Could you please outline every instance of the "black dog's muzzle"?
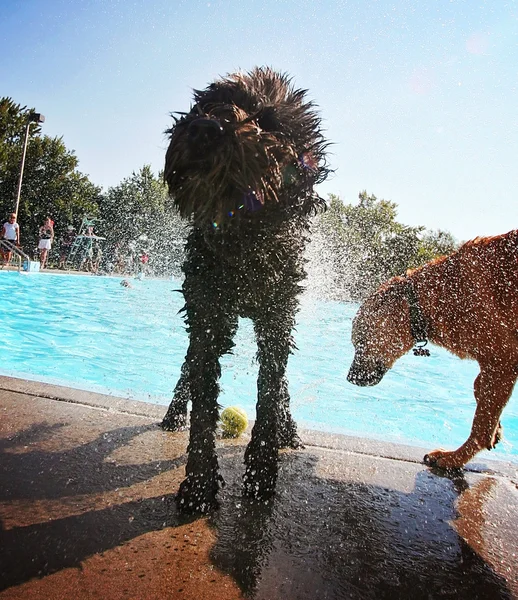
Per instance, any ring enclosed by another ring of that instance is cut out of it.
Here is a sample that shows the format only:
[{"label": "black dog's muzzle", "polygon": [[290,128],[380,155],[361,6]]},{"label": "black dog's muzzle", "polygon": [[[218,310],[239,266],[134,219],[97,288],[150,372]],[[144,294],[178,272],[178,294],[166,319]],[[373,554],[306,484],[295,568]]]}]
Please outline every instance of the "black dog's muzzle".
[{"label": "black dog's muzzle", "polygon": [[222,138],[224,131],[218,120],[211,118],[201,117],[192,121],[188,126],[187,130],[189,143],[198,147],[208,146]]},{"label": "black dog's muzzle", "polygon": [[380,382],[388,370],[380,359],[369,359],[356,354],[347,376],[349,382],[359,386],[374,386]]}]

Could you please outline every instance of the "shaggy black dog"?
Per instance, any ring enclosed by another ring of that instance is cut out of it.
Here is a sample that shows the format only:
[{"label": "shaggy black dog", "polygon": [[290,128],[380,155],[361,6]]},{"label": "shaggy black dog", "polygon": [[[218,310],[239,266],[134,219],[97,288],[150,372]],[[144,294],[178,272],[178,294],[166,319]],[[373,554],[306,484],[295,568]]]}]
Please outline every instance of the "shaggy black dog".
[{"label": "shaggy black dog", "polygon": [[181,113],[170,130],[170,144],[166,154],[165,177],[171,197],[180,212],[192,225],[187,241],[183,289],[189,346],[172,402],[162,424],[165,429],[178,430],[185,426],[188,400],[192,402],[186,478],[180,487],[176,502],[183,512],[206,512],[218,506],[216,496],[221,481],[215,449],[215,435],[219,413],[218,399],[221,355],[231,352],[239,316],[253,320],[258,347],[258,396],[255,423],[245,457],[244,493],[265,500],[275,492],[279,448],[299,446],[295,422],[291,419],[286,372],[288,357],[294,346],[292,336],[301,282],[305,276],[302,254],[309,230],[310,217],[326,204],[312,189],[329,175],[325,158],[326,143],[320,129],[320,120],[312,103],[305,100],[306,91],[293,89],[289,78],[268,68],[257,68],[247,74],[236,73],[214,82],[204,90],[194,92],[194,105],[188,113]]}]

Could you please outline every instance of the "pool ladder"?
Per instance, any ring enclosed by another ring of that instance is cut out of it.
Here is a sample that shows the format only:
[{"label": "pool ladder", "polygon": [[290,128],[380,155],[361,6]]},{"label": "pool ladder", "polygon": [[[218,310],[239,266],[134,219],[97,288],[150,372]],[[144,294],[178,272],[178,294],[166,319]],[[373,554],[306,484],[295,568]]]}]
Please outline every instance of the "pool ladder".
[{"label": "pool ladder", "polygon": [[10,243],[6,240],[0,239],[0,248],[3,250],[10,251],[12,255],[10,261],[11,264],[15,259],[18,263],[18,271],[21,271],[22,269],[23,262],[26,261],[28,266],[30,263],[30,259],[28,255],[24,253],[21,249],[14,245]]}]

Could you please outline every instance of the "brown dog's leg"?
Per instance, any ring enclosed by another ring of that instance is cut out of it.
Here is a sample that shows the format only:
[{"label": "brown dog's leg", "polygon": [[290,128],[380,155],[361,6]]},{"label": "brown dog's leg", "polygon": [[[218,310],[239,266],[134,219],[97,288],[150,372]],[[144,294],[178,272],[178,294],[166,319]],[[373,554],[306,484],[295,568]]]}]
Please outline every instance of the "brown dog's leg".
[{"label": "brown dog's leg", "polygon": [[506,368],[496,365],[481,366],[481,371],[475,381],[474,389],[477,405],[470,435],[466,442],[456,450],[449,452],[441,450],[436,450],[423,457],[426,465],[444,468],[460,468],[470,460],[481,450],[485,448],[492,448],[496,443],[500,428],[499,421],[502,411],[509,399],[517,378],[517,374],[514,368]]}]

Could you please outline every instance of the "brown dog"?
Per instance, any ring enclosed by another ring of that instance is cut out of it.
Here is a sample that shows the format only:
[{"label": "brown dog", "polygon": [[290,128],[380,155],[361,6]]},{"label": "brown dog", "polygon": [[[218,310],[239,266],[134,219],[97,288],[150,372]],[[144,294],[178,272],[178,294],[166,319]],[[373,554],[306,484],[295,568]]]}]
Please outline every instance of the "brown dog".
[{"label": "brown dog", "polygon": [[474,392],[477,405],[470,435],[464,444],[454,451],[435,450],[424,457],[425,464],[446,468],[462,467],[483,448],[493,448],[501,436],[499,418],[511,395],[518,375],[518,229],[503,235],[479,238],[466,243],[455,253],[431,262],[411,272],[405,277],[395,277],[383,285],[362,304],[353,322],[352,339],[355,349],[355,356],[348,375],[348,381],[361,386],[376,385],[396,360],[410,350],[416,342],[428,340],[463,358],[475,359],[481,367],[474,384]]}]

